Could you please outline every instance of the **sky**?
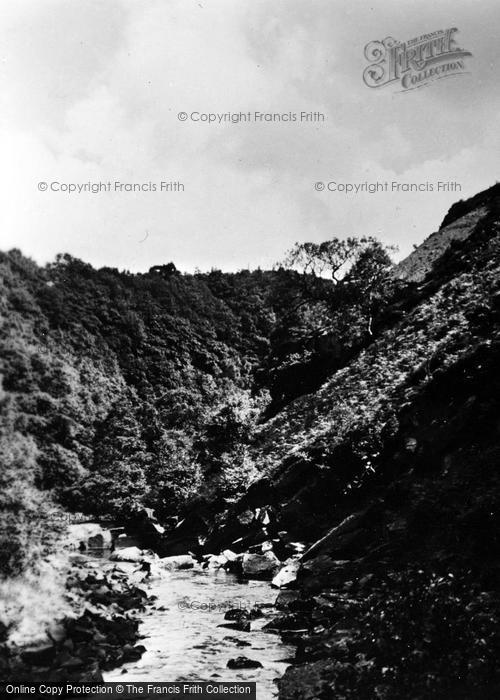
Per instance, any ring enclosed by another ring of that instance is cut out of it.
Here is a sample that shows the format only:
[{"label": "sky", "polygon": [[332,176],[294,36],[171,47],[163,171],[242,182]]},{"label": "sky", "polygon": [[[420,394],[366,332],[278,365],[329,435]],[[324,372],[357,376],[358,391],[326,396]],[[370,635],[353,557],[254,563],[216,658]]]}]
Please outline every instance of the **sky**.
[{"label": "sky", "polygon": [[[0,249],[18,248],[42,264],[64,251],[95,265],[139,271],[172,261],[182,270],[219,268],[225,270],[273,266],[296,241],[321,241],[336,237],[373,235],[398,248],[401,258],[438,227],[450,205],[498,181],[500,86],[500,5],[497,0],[344,0],[2,0],[0,7],[0,193]],[[455,26],[457,43],[470,53],[463,74],[404,92],[396,83],[372,89],[363,82],[366,44],[389,37],[402,41]],[[435,191],[356,193],[332,191],[339,183],[432,183]],[[297,121],[204,123],[197,115],[230,113],[297,114]],[[110,192],[61,192],[64,186],[111,182]],[[300,121],[300,112],[323,113],[324,121]],[[459,183],[458,191],[436,191],[437,181]],[[124,191],[127,184],[156,185],[156,191]],[[161,183],[182,183],[183,191],[160,191]]]}]

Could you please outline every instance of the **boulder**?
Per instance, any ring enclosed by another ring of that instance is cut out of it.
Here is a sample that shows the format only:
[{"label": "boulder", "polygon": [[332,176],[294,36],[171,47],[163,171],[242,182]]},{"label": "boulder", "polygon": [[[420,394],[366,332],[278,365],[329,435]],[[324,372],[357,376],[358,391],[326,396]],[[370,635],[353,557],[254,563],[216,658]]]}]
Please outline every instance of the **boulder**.
[{"label": "boulder", "polygon": [[252,550],[260,551],[262,543],[269,540],[269,534],[261,527],[254,528],[253,525],[249,533],[232,541],[232,549],[242,554]]},{"label": "boulder", "polygon": [[50,665],[56,654],[56,647],[52,644],[43,645],[24,649],[21,655],[23,661],[30,665],[43,667]]},{"label": "boulder", "polygon": [[243,640],[238,639],[237,637],[227,636],[223,638],[225,639],[224,640],[230,641],[239,647],[247,647],[251,646],[251,643]]},{"label": "boulder", "polygon": [[157,580],[165,577],[166,573],[159,562],[151,562],[150,569],[147,575],[147,579],[151,580],[152,579]]},{"label": "boulder", "polygon": [[114,540],[113,546],[115,551],[118,550],[122,550],[126,548],[134,547],[138,548],[139,544],[138,538],[124,533],[117,536]]},{"label": "boulder", "polygon": [[228,564],[228,560],[224,554],[219,555],[215,555],[211,554],[203,558],[205,559],[203,566],[204,568],[215,569],[221,568]]},{"label": "boulder", "polygon": [[97,533],[94,535],[89,537],[87,541],[87,547],[90,549],[102,549],[106,546],[105,543],[105,539],[103,533]]},{"label": "boulder", "polygon": [[68,634],[70,635],[70,639],[74,642],[86,642],[92,640],[96,630],[87,617],[83,617],[78,620],[72,621],[69,627]]},{"label": "boulder", "polygon": [[159,544],[159,550],[162,555],[182,555],[186,552],[191,551],[197,554],[201,553],[202,544],[205,540],[208,529],[207,523],[209,518],[209,514],[204,512],[204,507],[200,505],[200,508],[195,508],[188,516],[177,523],[174,529],[163,535]]},{"label": "boulder", "polygon": [[222,556],[226,558],[226,562],[224,565],[224,570],[235,573],[239,575],[241,572],[242,565],[243,553],[237,554],[231,550],[227,549],[222,552]]},{"label": "boulder", "polygon": [[300,599],[300,592],[295,590],[282,590],[278,595],[275,602],[275,606],[277,610],[288,610],[291,603],[293,603]]},{"label": "boulder", "polygon": [[234,659],[230,659],[227,664],[227,668],[232,669],[244,669],[263,668],[262,664],[258,661],[249,658],[244,656],[240,656]]},{"label": "boulder", "polygon": [[370,508],[353,514],[344,519],[341,523],[328,531],[322,538],[317,541],[303,553],[301,558],[304,562],[321,554],[337,551],[341,551],[360,539],[364,536],[363,525],[364,527]]},{"label": "boulder", "polygon": [[115,638],[119,644],[120,643],[135,642],[138,625],[138,622],[135,620],[117,616],[112,619],[98,618],[99,630],[108,637],[110,643],[113,643],[113,639],[109,639],[110,636]]},{"label": "boulder", "polygon": [[293,541],[293,538],[289,535],[287,531],[279,531],[278,534],[279,539],[282,543],[288,550],[292,551],[297,554],[303,553],[306,548],[305,544],[302,542]]},{"label": "boulder", "polygon": [[132,562],[118,562],[114,564],[111,574],[115,578],[119,578],[123,574],[130,576],[136,569],[136,563]]},{"label": "boulder", "polygon": [[288,668],[282,678],[278,681],[279,693],[279,697],[283,700],[293,700],[297,698],[311,699],[321,697],[325,690],[325,678],[335,677],[335,665],[339,663],[334,659],[328,658],[305,664],[305,663],[295,665]]},{"label": "boulder", "polygon": [[352,563],[348,560],[335,560],[326,555],[321,555],[303,563],[298,573],[298,577],[301,589],[309,593],[313,593],[319,591],[326,586],[331,586],[335,587],[343,585],[348,576],[348,572],[352,569]]},{"label": "boulder", "polygon": [[111,591],[105,586],[100,586],[92,591],[90,595],[89,600],[93,603],[100,604],[108,606],[114,602],[114,597]]},{"label": "boulder", "polygon": [[145,556],[144,550],[138,549],[140,548],[133,546],[135,547],[129,547],[113,552],[110,556],[110,560],[114,561],[125,562],[133,562],[137,563],[142,562]]},{"label": "boulder", "polygon": [[176,555],[172,556],[164,557],[159,560],[161,566],[166,569],[171,571],[174,570],[180,570],[193,568],[197,563],[196,559],[189,554],[183,555]]},{"label": "boulder", "polygon": [[83,667],[85,665],[85,661],[79,657],[75,657],[69,656],[66,660],[60,663],[61,668],[68,669],[74,669]]},{"label": "boulder", "polygon": [[310,620],[306,614],[301,612],[296,613],[286,613],[276,617],[270,622],[263,626],[263,630],[278,630],[283,631],[306,632],[310,624]]},{"label": "boulder", "polygon": [[237,515],[237,519],[240,524],[246,526],[250,525],[253,521],[255,517],[254,513],[253,511],[248,509]]},{"label": "boulder", "polygon": [[300,562],[296,560],[285,562],[285,566],[279,570],[275,577],[272,580],[271,585],[274,587],[279,588],[287,586],[295,581],[300,567]]},{"label": "boulder", "polygon": [[247,632],[251,632],[251,624],[250,620],[241,619],[240,621],[220,624],[219,623],[218,627],[230,629],[240,631]]},{"label": "boulder", "polygon": [[247,553],[243,556],[242,563],[242,572],[244,576],[248,578],[269,579],[273,577],[280,565],[280,561],[274,554],[272,551],[268,551],[263,554],[253,554]]},{"label": "boulder", "polygon": [[155,547],[160,544],[165,533],[165,529],[158,521],[154,513],[154,509],[148,508],[141,508],[133,515],[133,526],[134,532],[138,533],[141,541],[149,546]]},{"label": "boulder", "polygon": [[137,578],[140,581],[146,579],[150,580],[153,579],[159,579],[163,578],[166,573],[164,568],[161,563],[161,560],[142,560],[139,568],[135,573],[139,574]]},{"label": "boulder", "polygon": [[257,508],[255,512],[255,516],[256,520],[264,526],[269,525],[271,521],[269,508],[263,507],[261,508]]},{"label": "boulder", "polygon": [[55,643],[59,643],[63,642],[66,637],[66,630],[65,625],[57,622],[52,622],[47,629],[47,635],[50,640]]},{"label": "boulder", "polygon": [[112,534],[110,530],[102,527],[99,523],[78,523],[68,525],[67,540],[69,546],[76,549],[85,550],[89,548],[111,548],[112,542]]},{"label": "boulder", "polygon": [[237,621],[246,620],[250,618],[250,614],[248,610],[241,608],[235,608],[227,611],[224,615],[225,620],[233,621]]},{"label": "boulder", "polygon": [[241,556],[235,553],[231,550],[229,549],[225,549],[222,553],[222,554],[226,559],[229,562],[234,562],[238,560]]},{"label": "boulder", "polygon": [[130,644],[126,644],[123,648],[123,656],[125,661],[136,661],[140,659],[142,655],[146,650],[146,649],[143,645],[139,645],[133,646]]}]

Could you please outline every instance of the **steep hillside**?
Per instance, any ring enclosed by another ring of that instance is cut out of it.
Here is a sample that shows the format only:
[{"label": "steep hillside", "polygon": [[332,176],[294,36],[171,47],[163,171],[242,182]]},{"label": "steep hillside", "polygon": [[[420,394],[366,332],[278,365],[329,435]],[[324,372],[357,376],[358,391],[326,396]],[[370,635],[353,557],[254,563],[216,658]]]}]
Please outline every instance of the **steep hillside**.
[{"label": "steep hillside", "polygon": [[[130,519],[142,504],[155,507],[162,518],[174,514],[186,497],[196,492],[202,478],[205,489],[210,488],[209,466],[197,458],[208,442],[218,440],[229,454],[233,447],[228,434],[241,420],[249,427],[263,399],[250,396],[254,371],[269,349],[269,334],[276,316],[267,299],[273,273],[241,273],[233,275],[180,275],[172,265],[154,268],[148,275],[133,275],[110,269],[97,270],[66,255],[42,269],[16,251],[0,256],[2,329],[0,351],[3,384],[1,449],[4,456],[2,487],[1,565],[4,572],[21,570],[30,560],[29,550],[38,551],[37,522],[49,541],[52,527],[47,521],[47,514],[56,502],[69,509]],[[233,456],[233,466],[242,470],[227,487],[229,493],[247,479],[243,448],[239,444]],[[232,306],[224,300],[224,293],[233,300]]]},{"label": "steep hillside", "polygon": [[483,197],[476,208],[448,225],[460,225],[464,234],[435,259],[428,272],[419,269],[420,286],[406,288],[385,315],[386,325],[374,341],[324,383],[318,391],[295,400],[258,430],[251,457],[267,477],[252,484],[247,494],[209,535],[208,548],[251,546],[272,538],[275,551],[289,557],[298,541],[307,547],[292,591],[280,599],[284,613],[274,626],[297,645],[297,665],[288,670],[281,684],[281,698],[481,698],[497,696],[499,679],[500,549],[499,411],[500,407],[500,195],[497,187],[485,206]]},{"label": "steep hillside", "polygon": [[[51,537],[50,508],[59,507],[132,523],[144,507],[151,507],[165,523],[183,514],[200,495],[210,502],[210,512],[220,512],[244,492],[248,482],[259,474],[250,454],[253,434],[269,407],[268,394],[280,386],[280,406],[316,386],[338,366],[324,351],[322,336],[325,319],[335,330],[335,307],[349,309],[349,314],[337,312],[345,327],[342,338],[348,342],[364,321],[358,301],[360,283],[352,280],[332,300],[333,282],[287,269],[224,274],[219,271],[194,275],[180,274],[172,263],[155,266],[148,273],[134,275],[108,268],[98,270],[65,254],[42,269],[15,250],[0,256],[2,328],[0,351],[3,384],[2,421],[6,431],[1,445],[8,466],[3,475],[2,569],[7,572],[20,572],[40,549],[39,531]],[[375,251],[383,267],[389,263],[378,243],[349,244],[350,263],[355,270],[357,259],[366,266],[366,245]],[[282,390],[291,367],[298,380]],[[324,296],[310,298],[304,291],[312,287]]]},{"label": "steep hillside", "polygon": [[[498,197],[487,214],[481,216],[463,241],[451,248],[438,260],[419,289],[408,288],[394,303],[399,313],[385,312],[392,322],[346,366],[340,369],[315,392],[295,400],[273,418],[262,424],[255,436],[252,457],[261,470],[279,486],[281,476],[288,484],[296,471],[298,485],[310,491],[317,480],[331,479],[328,490],[317,489],[317,495],[325,494],[331,503],[341,497],[347,487],[354,489],[376,473],[387,439],[394,439],[401,429],[400,409],[412,405],[435,377],[453,368],[484,344],[494,354],[498,337],[498,295],[500,291],[498,223]],[[307,483],[303,483],[303,471],[307,470]],[[315,519],[321,514],[316,504]]]},{"label": "steep hillside", "polygon": [[434,263],[449,247],[455,241],[459,242],[466,239],[473,231],[479,220],[484,217],[500,193],[500,184],[496,184],[487,190],[479,193],[465,202],[461,200],[452,206],[443,221],[438,231],[434,232],[418,247],[394,268],[394,277],[417,283],[422,282],[431,271]]}]

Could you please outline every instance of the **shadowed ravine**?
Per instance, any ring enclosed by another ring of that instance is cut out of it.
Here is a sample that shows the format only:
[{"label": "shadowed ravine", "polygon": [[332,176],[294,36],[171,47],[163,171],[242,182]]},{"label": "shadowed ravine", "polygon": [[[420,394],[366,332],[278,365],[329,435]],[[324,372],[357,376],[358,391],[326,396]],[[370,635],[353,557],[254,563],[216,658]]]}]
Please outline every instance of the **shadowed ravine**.
[{"label": "shadowed ravine", "polygon": [[[274,610],[264,607],[264,617],[253,621],[250,633],[218,626],[229,623],[224,620],[224,613],[231,608],[250,608],[274,603],[277,593],[267,582],[251,581],[241,584],[233,574],[220,571],[174,571],[166,578],[152,582],[150,593],[158,597],[154,608],[145,612],[140,629],[147,650],[139,661],[130,663],[104,674],[105,681],[121,680],[125,669],[127,681],[167,681],[186,680],[257,681],[258,697],[264,700],[278,696],[274,679],[281,676],[287,667],[287,658],[293,656],[294,649],[283,644],[278,635],[261,631]],[[227,661],[242,655],[262,663],[263,668],[235,670],[227,669]]]}]

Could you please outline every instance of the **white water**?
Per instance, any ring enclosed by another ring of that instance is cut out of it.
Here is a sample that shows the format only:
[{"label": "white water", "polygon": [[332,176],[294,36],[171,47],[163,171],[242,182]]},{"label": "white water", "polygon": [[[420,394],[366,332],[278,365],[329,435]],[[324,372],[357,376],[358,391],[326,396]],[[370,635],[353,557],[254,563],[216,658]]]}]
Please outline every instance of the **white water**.
[{"label": "white water", "polygon": [[[267,582],[253,581],[241,583],[234,576],[223,571],[190,570],[170,573],[167,578],[152,582],[149,593],[158,597],[154,608],[166,607],[166,610],[148,609],[143,618],[139,632],[146,638],[138,642],[148,649],[139,661],[130,663],[105,674],[105,681],[149,681],[153,682],[194,681],[256,681],[258,700],[267,700],[278,697],[275,679],[283,674],[288,664],[287,659],[294,655],[294,648],[284,645],[278,635],[261,631],[261,627],[276,613],[273,609],[264,608],[265,618],[252,621],[252,631],[247,633],[217,626],[230,622],[223,619],[225,611],[231,608],[249,608],[263,604],[274,603],[277,593]],[[261,662],[264,668],[235,670],[227,669],[228,659],[244,656]],[[247,642],[251,645],[238,647],[237,640]]]}]

